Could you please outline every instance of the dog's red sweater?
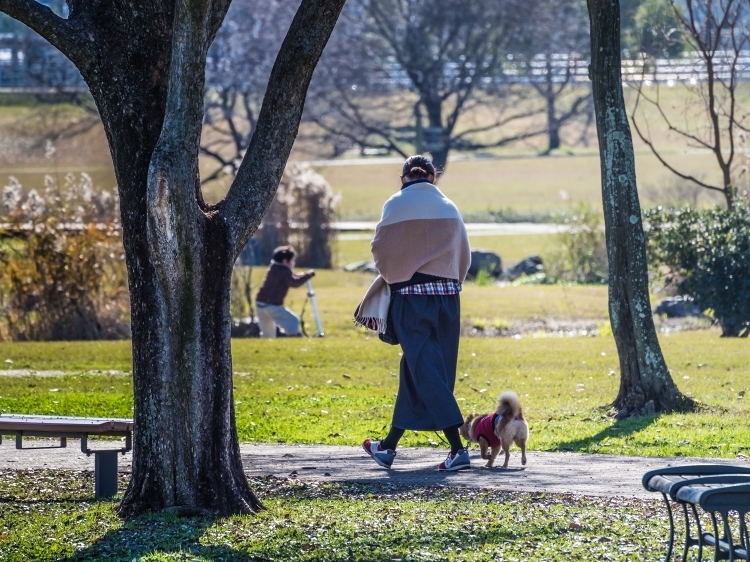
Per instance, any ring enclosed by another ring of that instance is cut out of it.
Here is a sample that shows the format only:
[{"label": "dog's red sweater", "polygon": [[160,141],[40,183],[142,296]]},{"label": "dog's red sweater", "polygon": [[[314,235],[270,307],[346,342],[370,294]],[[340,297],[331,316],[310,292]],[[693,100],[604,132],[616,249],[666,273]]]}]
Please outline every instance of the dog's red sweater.
[{"label": "dog's red sweater", "polygon": [[495,422],[496,418],[499,418],[498,414],[492,414],[484,417],[480,420],[476,427],[476,436],[477,442],[479,437],[484,437],[490,447],[501,446],[501,440],[494,434]]}]

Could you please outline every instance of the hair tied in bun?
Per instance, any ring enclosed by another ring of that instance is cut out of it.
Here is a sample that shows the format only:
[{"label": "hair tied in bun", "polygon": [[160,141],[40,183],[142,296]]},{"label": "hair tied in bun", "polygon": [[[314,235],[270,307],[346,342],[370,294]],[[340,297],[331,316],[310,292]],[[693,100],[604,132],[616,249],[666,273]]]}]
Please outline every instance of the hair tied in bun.
[{"label": "hair tied in bun", "polygon": [[416,155],[408,158],[405,162],[403,167],[402,174],[405,177],[420,178],[426,178],[437,173],[432,162],[427,157],[420,155]]}]

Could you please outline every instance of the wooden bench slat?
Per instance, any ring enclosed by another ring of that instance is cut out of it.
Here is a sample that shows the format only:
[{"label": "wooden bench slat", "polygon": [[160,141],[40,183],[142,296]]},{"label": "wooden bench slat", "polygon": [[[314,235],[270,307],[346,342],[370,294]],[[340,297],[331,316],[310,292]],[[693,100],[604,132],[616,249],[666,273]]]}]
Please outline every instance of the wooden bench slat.
[{"label": "wooden bench slat", "polygon": [[88,418],[57,416],[25,415],[13,414],[0,414],[0,431],[38,431],[83,432],[92,434],[116,431],[121,432],[133,431],[134,420],[118,418]]}]

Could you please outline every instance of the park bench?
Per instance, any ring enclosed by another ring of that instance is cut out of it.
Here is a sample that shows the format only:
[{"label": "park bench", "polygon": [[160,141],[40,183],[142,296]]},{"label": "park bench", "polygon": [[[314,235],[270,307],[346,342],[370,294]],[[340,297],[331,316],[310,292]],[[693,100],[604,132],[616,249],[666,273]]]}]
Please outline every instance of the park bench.
[{"label": "park bench", "polygon": [[[66,448],[68,438],[79,438],[81,442],[81,451],[88,456],[95,454],[95,497],[110,498],[117,493],[117,453],[124,454],[132,449],[133,419],[69,417],[9,414],[0,414],[0,445],[3,435],[15,435],[17,449]],[[125,447],[114,449],[92,450],[88,447],[88,436],[107,437],[125,437]],[[37,437],[60,438],[59,447],[23,447],[23,437]]]},{"label": "park bench", "polygon": [[[690,547],[698,547],[698,561],[702,560],[704,546],[714,547],[714,560],[750,560],[748,553],[750,551],[746,515],[750,508],[750,467],[712,464],[660,468],[645,473],[641,482],[647,490],[661,493],[666,503],[670,525],[670,534],[665,561],[670,561],[674,545],[675,525],[671,501],[681,506],[685,522],[685,541],[681,560],[686,560]],[[735,543],[731,529],[729,517],[730,512],[737,513],[739,524],[739,543]],[[701,525],[698,507],[710,516],[713,528],[711,532],[704,531]],[[697,531],[697,536],[690,535],[693,524]],[[717,516],[721,518],[721,536],[719,522]],[[694,517],[692,524],[690,514]]]}]

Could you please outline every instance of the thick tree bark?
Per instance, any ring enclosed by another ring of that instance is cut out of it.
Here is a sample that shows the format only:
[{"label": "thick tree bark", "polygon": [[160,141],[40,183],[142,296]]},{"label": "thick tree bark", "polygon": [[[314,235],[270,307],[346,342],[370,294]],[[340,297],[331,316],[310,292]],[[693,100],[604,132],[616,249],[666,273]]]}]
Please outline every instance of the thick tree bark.
[{"label": "thick tree bark", "polygon": [[242,469],[233,408],[229,305],[231,270],[237,254],[256,229],[277,188],[297,131],[310,78],[345,0],[303,0],[276,61],[252,143],[226,200],[214,207],[206,206],[201,197],[197,164],[203,109],[203,87],[206,53],[228,7],[228,0],[192,0],[152,2],[91,3],[83,0],[70,0],[71,15],[66,21],[26,0],[0,0],[0,9],[34,28],[64,52],[81,70],[100,111],[112,154],[120,194],[124,244],[131,292],[135,407],[133,474],[119,511],[127,516],[150,510],[175,509],[185,512],[250,513],[262,507],[250,489]]},{"label": "thick tree bark", "polygon": [[618,0],[588,0],[591,29],[591,75],[600,152],[603,200],[609,268],[609,304],[610,320],[620,360],[621,380],[620,389],[614,405],[620,411],[619,416],[641,415],[648,412],[681,410],[690,406],[692,402],[680,393],[672,379],[659,345],[651,311],[644,237],[637,189],[632,139],[622,92],[620,49],[620,13]]}]

